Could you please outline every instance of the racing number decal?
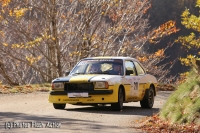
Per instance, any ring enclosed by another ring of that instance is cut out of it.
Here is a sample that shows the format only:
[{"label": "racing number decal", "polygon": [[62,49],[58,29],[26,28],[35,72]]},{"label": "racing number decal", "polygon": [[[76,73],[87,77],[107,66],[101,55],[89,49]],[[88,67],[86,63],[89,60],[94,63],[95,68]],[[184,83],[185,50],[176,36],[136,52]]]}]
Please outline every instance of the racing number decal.
[{"label": "racing number decal", "polygon": [[130,94],[130,96],[137,96],[138,94],[138,88],[139,90],[138,86],[139,88],[139,83],[134,79],[130,79],[131,83]]},{"label": "racing number decal", "polygon": [[134,90],[138,90],[138,82],[134,82]]}]

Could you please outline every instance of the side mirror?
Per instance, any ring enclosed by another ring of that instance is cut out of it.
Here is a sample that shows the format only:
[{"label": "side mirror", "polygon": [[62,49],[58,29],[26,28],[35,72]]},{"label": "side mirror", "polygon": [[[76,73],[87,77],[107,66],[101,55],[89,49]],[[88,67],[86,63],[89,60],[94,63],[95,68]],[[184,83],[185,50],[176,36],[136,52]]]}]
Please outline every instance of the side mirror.
[{"label": "side mirror", "polygon": [[65,76],[68,76],[70,72],[70,71],[67,70],[65,73]]},{"label": "side mirror", "polygon": [[126,70],[126,75],[128,75],[133,74],[133,70]]}]

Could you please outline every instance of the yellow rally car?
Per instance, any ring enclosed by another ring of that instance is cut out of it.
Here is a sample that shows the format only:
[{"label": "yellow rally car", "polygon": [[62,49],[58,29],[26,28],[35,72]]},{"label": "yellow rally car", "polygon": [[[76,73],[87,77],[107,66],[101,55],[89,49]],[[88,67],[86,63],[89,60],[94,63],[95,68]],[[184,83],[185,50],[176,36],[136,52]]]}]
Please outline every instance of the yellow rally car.
[{"label": "yellow rally car", "polygon": [[71,70],[68,76],[64,77],[57,78],[52,81],[52,89],[49,95],[49,102],[53,103],[54,109],[65,109],[66,103],[71,104],[78,104],[76,105],[85,104],[91,105],[100,104],[111,104],[112,110],[120,111],[123,107],[123,103],[128,102],[135,102],[140,101],[141,108],[152,108],[154,103],[154,98],[156,95],[156,89],[157,81],[155,77],[149,74],[147,74],[144,68],[139,61],[133,58],[127,57],[93,57],[89,58],[85,58],[79,61],[75,67]]}]

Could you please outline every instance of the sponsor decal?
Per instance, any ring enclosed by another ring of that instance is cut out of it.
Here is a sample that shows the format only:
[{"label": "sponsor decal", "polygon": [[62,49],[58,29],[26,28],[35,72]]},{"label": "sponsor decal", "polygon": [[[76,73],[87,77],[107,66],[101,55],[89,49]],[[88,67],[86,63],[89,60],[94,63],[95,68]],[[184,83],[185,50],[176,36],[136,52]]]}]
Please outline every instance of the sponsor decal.
[{"label": "sponsor decal", "polygon": [[138,90],[138,82],[134,82],[134,90]]},{"label": "sponsor decal", "polygon": [[79,101],[79,99],[63,99],[63,101]]},{"label": "sponsor decal", "polygon": [[111,59],[94,59],[90,60],[86,60],[89,62],[92,61],[90,62],[95,61],[109,61],[113,62],[115,60]]}]

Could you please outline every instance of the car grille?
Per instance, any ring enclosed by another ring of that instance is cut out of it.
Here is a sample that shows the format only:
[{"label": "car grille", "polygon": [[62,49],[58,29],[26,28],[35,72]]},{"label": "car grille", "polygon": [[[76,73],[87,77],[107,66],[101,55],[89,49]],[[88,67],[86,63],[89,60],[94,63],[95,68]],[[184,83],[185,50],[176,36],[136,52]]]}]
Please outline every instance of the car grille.
[{"label": "car grille", "polygon": [[80,91],[87,90],[94,90],[94,86],[93,83],[66,83],[65,86],[65,90],[69,91],[80,90]]}]

